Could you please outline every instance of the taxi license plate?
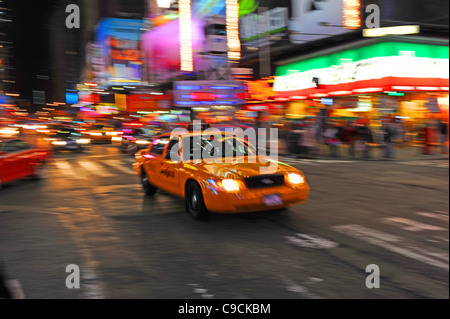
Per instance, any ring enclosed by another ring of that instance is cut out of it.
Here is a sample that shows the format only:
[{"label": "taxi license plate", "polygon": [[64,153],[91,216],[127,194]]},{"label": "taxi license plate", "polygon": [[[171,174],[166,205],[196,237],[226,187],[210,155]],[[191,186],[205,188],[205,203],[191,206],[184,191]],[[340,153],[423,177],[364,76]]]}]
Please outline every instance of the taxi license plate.
[{"label": "taxi license plate", "polygon": [[77,149],[78,146],[76,145],[68,145],[67,148],[70,149]]},{"label": "taxi license plate", "polygon": [[283,204],[283,202],[281,196],[278,194],[273,194],[269,195],[265,195],[264,198],[264,204],[267,206],[278,206]]}]

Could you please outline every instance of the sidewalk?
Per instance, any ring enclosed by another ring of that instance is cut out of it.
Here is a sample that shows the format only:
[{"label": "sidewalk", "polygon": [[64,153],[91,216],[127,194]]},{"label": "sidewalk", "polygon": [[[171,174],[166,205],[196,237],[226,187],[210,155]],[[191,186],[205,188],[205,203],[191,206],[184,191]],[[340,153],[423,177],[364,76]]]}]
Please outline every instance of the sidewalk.
[{"label": "sidewalk", "polygon": [[408,161],[423,160],[449,160],[449,156],[448,152],[445,154],[441,154],[441,146],[434,146],[431,155],[422,155],[422,145],[409,145],[395,146],[393,150],[394,157],[387,160],[384,156],[384,146],[370,146],[370,158],[364,158],[358,151],[354,157],[350,156],[348,146],[344,145],[339,145],[338,157],[333,157],[329,156],[329,149],[327,145],[322,145],[318,146],[318,154],[314,155],[294,154],[287,152],[283,141],[279,141],[279,156],[294,158],[317,159],[361,160],[381,160],[379,161],[388,160]]}]

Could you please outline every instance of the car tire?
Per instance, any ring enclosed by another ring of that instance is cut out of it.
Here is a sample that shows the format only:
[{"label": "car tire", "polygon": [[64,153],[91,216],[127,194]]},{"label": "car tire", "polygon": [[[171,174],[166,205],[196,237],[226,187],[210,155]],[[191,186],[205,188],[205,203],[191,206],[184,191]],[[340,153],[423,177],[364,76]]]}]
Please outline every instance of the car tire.
[{"label": "car tire", "polygon": [[194,219],[199,220],[204,220],[208,218],[210,214],[205,205],[203,196],[201,188],[199,184],[195,182],[191,182],[187,187],[185,198],[186,204],[186,210]]},{"label": "car tire", "polygon": [[149,180],[148,176],[144,170],[142,170],[141,175],[141,182],[145,195],[149,196],[153,196],[157,191],[157,188],[152,185]]},{"label": "car tire", "polygon": [[43,179],[45,174],[44,175],[45,165],[44,163],[40,163],[35,166],[33,174],[31,175],[31,179],[34,180],[39,180]]}]

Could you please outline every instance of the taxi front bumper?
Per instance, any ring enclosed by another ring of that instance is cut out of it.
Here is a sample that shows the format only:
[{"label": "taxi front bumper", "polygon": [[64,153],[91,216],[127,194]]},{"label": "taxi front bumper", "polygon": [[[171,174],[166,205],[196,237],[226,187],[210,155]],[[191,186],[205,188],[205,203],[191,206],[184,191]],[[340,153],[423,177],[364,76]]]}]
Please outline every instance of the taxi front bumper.
[{"label": "taxi front bumper", "polygon": [[[296,187],[291,187],[290,185],[286,185],[256,189],[245,189],[232,193],[216,190],[205,186],[204,195],[205,204],[208,210],[217,213],[238,213],[253,212],[279,209],[291,206],[305,202],[308,199],[310,188],[306,182]],[[282,201],[268,204],[265,200],[267,197],[276,195]]]}]

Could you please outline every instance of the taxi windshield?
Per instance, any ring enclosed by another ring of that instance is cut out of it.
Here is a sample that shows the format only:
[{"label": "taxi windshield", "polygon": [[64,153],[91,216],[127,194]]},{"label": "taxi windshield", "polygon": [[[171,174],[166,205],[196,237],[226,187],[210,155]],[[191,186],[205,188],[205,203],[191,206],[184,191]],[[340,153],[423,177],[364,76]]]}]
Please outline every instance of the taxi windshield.
[{"label": "taxi windshield", "polygon": [[212,136],[190,137],[189,141],[190,143],[188,150],[190,150],[189,155],[189,159],[193,160],[196,159],[203,159],[235,157],[240,156],[252,156],[256,154],[255,150],[242,140],[234,136],[216,135],[210,135]]}]

